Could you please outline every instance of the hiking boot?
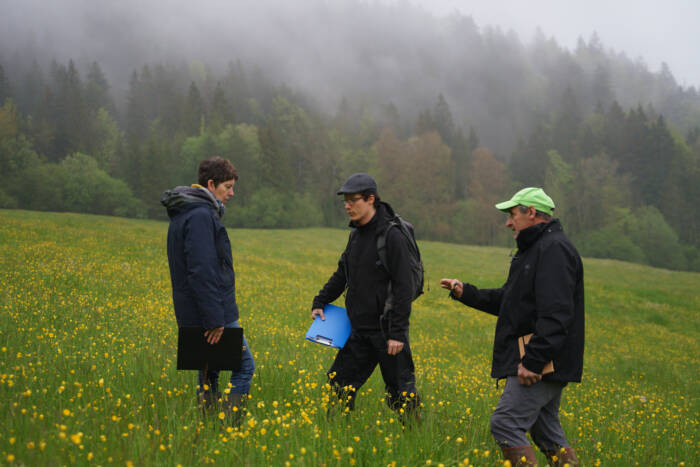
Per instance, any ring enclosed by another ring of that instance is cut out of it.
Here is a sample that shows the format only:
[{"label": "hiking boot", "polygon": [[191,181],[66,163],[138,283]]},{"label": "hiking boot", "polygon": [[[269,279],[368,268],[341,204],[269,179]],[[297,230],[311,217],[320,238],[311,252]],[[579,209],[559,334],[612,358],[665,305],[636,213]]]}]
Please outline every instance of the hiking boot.
[{"label": "hiking boot", "polygon": [[401,424],[405,427],[416,427],[421,425],[423,421],[422,406],[408,406],[404,408],[397,410],[398,417]]},{"label": "hiking boot", "polygon": [[579,463],[574,450],[572,447],[563,447],[556,451],[544,451],[545,456],[547,457],[548,463],[550,467],[563,467],[567,465],[571,467],[575,467],[579,465]]},{"label": "hiking boot", "polygon": [[210,412],[216,410],[221,399],[221,394],[217,392],[198,390],[197,394],[197,398],[198,406],[202,411],[202,415],[206,416],[207,412]]},{"label": "hiking boot", "polygon": [[231,393],[224,395],[222,406],[223,411],[232,427],[240,427],[246,414],[246,406],[248,398],[248,394]]},{"label": "hiking boot", "polygon": [[524,446],[510,447],[502,447],[501,449],[503,453],[504,459],[510,461],[511,467],[529,467],[538,465],[533,447],[529,445]]}]

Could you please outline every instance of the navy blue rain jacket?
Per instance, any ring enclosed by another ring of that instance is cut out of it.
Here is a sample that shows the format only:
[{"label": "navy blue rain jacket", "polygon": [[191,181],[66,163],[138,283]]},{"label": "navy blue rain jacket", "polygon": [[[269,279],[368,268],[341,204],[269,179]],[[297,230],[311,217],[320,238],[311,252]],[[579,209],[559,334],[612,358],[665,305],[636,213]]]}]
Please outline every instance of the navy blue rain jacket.
[{"label": "navy blue rain jacket", "polygon": [[174,306],[178,327],[200,326],[206,329],[213,329],[238,320],[238,311],[235,295],[235,276],[230,243],[226,230],[220,222],[224,209],[223,204],[208,190],[199,186],[187,187],[181,186],[163,193],[161,202],[167,209],[170,220],[167,242],[167,251],[170,269]]}]

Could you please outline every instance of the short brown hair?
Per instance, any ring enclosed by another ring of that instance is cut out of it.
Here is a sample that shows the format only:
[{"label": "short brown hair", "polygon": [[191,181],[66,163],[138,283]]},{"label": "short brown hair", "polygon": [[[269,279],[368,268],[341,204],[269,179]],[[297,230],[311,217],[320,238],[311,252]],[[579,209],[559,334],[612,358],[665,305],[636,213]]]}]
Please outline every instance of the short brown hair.
[{"label": "short brown hair", "polygon": [[215,186],[217,186],[221,183],[232,179],[237,181],[239,177],[236,169],[232,163],[226,159],[217,156],[213,156],[200,162],[198,170],[198,183],[203,186],[207,186],[209,180],[213,180]]}]

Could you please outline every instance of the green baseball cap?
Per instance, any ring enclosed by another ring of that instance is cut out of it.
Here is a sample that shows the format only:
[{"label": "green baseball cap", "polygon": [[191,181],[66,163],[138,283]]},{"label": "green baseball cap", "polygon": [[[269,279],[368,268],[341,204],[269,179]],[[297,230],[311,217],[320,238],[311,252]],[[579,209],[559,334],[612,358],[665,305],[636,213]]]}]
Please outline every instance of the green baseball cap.
[{"label": "green baseball cap", "polygon": [[504,212],[509,212],[511,208],[519,205],[528,206],[526,207],[533,206],[536,210],[552,216],[555,205],[552,199],[545,193],[543,189],[534,187],[528,187],[517,192],[510,200],[499,203],[495,205],[496,208]]}]

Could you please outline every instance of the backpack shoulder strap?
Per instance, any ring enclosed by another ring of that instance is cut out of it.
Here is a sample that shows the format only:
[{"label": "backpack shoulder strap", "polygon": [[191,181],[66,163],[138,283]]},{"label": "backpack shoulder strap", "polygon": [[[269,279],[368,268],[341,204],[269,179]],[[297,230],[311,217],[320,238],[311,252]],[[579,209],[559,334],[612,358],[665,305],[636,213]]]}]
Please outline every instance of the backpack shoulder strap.
[{"label": "backpack shoulder strap", "polygon": [[398,226],[397,219],[393,217],[389,222],[386,228],[377,237],[377,252],[381,263],[388,273],[389,272],[386,245],[388,235],[391,228]]}]

